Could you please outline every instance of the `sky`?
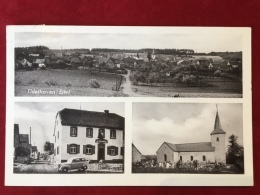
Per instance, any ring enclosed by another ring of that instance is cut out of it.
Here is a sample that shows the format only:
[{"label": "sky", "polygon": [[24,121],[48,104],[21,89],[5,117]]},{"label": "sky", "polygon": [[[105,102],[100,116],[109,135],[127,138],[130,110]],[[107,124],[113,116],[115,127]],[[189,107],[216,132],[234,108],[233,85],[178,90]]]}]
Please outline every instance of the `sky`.
[{"label": "sky", "polygon": [[55,119],[57,112],[65,108],[80,109],[80,105],[82,110],[96,111],[100,112],[104,112],[104,110],[109,110],[110,113],[115,113],[119,115],[124,117],[124,103],[77,103],[61,103],[57,102],[53,103],[44,103],[46,102],[38,103],[33,103],[22,102],[18,103],[15,103],[15,118],[14,120],[15,124],[19,124],[19,130],[20,134],[30,134],[30,126],[31,128],[32,136],[31,141],[32,145],[36,145],[39,152],[43,152],[43,147],[46,141],[54,142],[53,134],[54,130]]},{"label": "sky", "polygon": [[[133,143],[143,155],[154,155],[164,141],[175,144],[203,142],[210,142],[211,140],[210,133],[213,132],[217,108],[215,104],[188,103],[184,104],[178,103],[133,103],[133,123],[132,127]],[[242,104],[218,104],[218,111],[222,127],[222,128],[226,133],[226,146],[228,146],[228,137],[233,134],[238,136],[238,143],[243,145]]]},{"label": "sky", "polygon": [[68,33],[53,33],[31,32],[20,32],[15,34],[15,47],[25,47],[41,45],[47,46],[51,49],[61,49],[61,46],[63,49],[82,48],[103,48],[126,49],[158,48],[161,49],[171,48],[178,49],[192,49],[196,52],[203,52],[208,53],[212,51],[224,52],[227,51],[242,51],[242,36],[238,34],[218,34],[218,37],[211,34],[106,34]]}]

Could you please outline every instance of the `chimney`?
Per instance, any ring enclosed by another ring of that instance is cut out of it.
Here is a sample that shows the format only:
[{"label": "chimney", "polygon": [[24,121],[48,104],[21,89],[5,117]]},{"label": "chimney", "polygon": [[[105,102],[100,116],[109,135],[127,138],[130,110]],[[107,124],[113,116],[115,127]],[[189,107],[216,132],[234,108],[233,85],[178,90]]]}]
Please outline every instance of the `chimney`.
[{"label": "chimney", "polygon": [[107,115],[109,112],[109,110],[104,110],[104,111]]}]

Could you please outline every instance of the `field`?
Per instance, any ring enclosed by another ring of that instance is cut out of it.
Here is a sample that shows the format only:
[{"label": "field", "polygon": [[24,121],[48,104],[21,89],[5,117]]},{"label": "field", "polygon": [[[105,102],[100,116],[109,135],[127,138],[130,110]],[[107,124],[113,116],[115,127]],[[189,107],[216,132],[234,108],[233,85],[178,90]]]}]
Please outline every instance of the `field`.
[{"label": "field", "polygon": [[232,81],[213,81],[209,82],[206,82],[212,86],[206,87],[191,87],[187,86],[173,87],[168,87],[146,86],[132,86],[132,90],[137,94],[139,94],[145,96],[167,97],[172,97],[176,96],[183,97],[195,97],[216,98],[241,98],[242,96],[242,82]]},{"label": "field", "polygon": [[[65,70],[54,69],[50,70],[17,71],[15,71],[15,95],[18,96],[97,96],[101,97],[120,96],[125,96],[121,91],[117,91],[111,90],[116,88],[116,78],[115,74],[107,73],[92,73],[87,70]],[[100,87],[98,88],[93,88],[90,86],[90,82],[93,78],[99,83]]]}]

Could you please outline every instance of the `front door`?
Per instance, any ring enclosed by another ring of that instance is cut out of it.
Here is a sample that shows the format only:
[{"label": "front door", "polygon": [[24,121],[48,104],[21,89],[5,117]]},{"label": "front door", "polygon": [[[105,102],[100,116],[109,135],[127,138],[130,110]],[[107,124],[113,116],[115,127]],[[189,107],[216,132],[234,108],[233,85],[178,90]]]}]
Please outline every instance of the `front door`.
[{"label": "front door", "polygon": [[103,160],[104,162],[105,158],[105,145],[103,144],[99,144],[98,147],[98,161]]}]

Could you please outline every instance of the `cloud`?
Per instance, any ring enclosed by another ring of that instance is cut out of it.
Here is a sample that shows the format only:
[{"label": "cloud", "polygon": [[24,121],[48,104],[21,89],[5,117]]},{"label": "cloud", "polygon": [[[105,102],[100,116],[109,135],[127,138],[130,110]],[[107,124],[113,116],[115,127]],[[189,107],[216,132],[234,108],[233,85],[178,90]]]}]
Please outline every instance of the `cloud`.
[{"label": "cloud", "polygon": [[[160,112],[160,115],[164,115],[164,117],[158,116],[158,112],[155,112],[150,108],[149,112],[150,114],[148,118],[143,116],[142,113],[146,113],[140,104],[134,107],[133,113],[138,113],[140,117],[133,117],[133,142],[140,151],[144,154],[155,154],[157,150],[163,142],[177,143],[184,143],[210,142],[211,138],[209,133],[213,132],[216,113],[216,108],[214,104],[172,104],[168,103],[168,109],[165,109],[165,105],[162,105],[164,112]],[[242,105],[238,104],[236,105],[222,104],[219,109],[221,123],[223,128],[226,133],[226,145],[228,145],[228,137],[232,134],[239,136],[239,143],[243,145],[242,122]],[[159,110],[160,104],[151,104],[155,108]],[[182,107],[187,109],[175,109],[178,107]],[[197,114],[192,114],[195,109]],[[183,115],[180,117],[174,117],[178,115]],[[148,108],[147,103],[144,107]],[[151,116],[153,112],[155,117]],[[200,106],[200,109],[195,108]],[[176,115],[172,114],[175,112]]]}]

